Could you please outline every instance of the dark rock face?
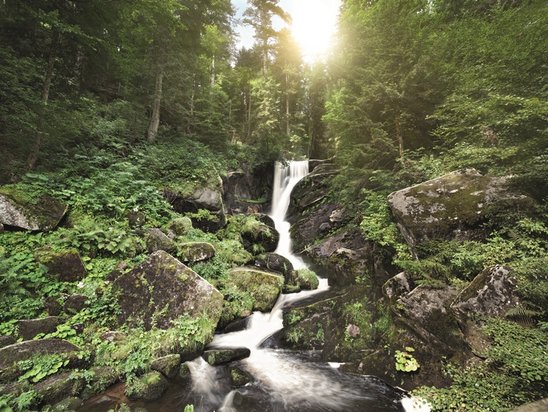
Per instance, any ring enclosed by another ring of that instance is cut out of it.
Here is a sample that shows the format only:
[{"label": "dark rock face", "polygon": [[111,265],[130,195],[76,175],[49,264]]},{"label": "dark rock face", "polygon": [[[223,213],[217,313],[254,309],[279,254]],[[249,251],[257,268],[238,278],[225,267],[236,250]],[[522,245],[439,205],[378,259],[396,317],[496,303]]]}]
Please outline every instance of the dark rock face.
[{"label": "dark rock face", "polygon": [[151,363],[151,369],[161,373],[167,378],[173,378],[178,374],[181,363],[181,356],[178,354],[171,354],[166,356],[156,359]]},{"label": "dark rock face", "polygon": [[46,334],[50,333],[55,332],[57,327],[60,323],[60,319],[55,316],[49,316],[41,319],[21,320],[18,323],[18,327],[20,335],[22,336],[24,340],[29,340],[33,338],[39,334]]},{"label": "dark rock face", "polygon": [[179,245],[177,249],[177,256],[184,262],[194,263],[203,261],[212,258],[215,254],[215,248],[210,243],[202,242],[188,242]]},{"label": "dark rock face", "polygon": [[54,229],[57,226],[68,210],[68,206],[57,200],[49,196],[43,196],[36,200],[31,200],[23,193],[14,190],[10,188],[5,187],[0,189],[0,224],[33,231],[46,231]]},{"label": "dark rock face", "polygon": [[219,291],[189,268],[163,250],[154,253],[143,263],[131,271],[116,278],[113,285],[118,294],[118,299],[121,309],[121,313],[118,319],[120,323],[144,323],[145,328],[150,329],[153,325],[165,329],[170,327],[173,320],[185,314],[195,317],[206,313],[212,322],[217,323],[220,317],[223,304],[223,296]]},{"label": "dark rock face", "polygon": [[87,297],[83,295],[75,294],[74,295],[70,295],[66,300],[64,306],[65,311],[66,311],[70,313],[76,313],[81,311],[82,310],[86,307]]},{"label": "dark rock face", "polygon": [[404,272],[402,272],[389,279],[382,287],[384,296],[392,302],[394,302],[399,298],[404,295],[410,292],[415,286],[413,280]]},{"label": "dark rock face", "polygon": [[60,281],[73,282],[83,279],[87,272],[83,262],[78,252],[74,250],[67,250],[69,251],[57,252],[48,252],[39,257],[40,262],[46,266],[50,274],[57,277]]},{"label": "dark rock face", "polygon": [[142,400],[151,401],[160,398],[167,388],[168,386],[168,381],[164,378],[162,374],[156,371],[152,371],[138,378],[133,383],[131,387],[126,387],[126,394],[130,400]]},{"label": "dark rock face", "polygon": [[229,348],[227,349],[213,349],[205,351],[202,356],[210,365],[215,366],[225,364],[233,361],[240,360],[246,358],[250,356],[250,350],[247,348]]},{"label": "dark rock face", "polygon": [[61,374],[54,375],[35,385],[34,389],[42,398],[42,403],[47,404],[54,404],[66,398],[76,396],[84,389],[85,382],[83,377],[77,377],[73,376],[72,372],[59,373]]},{"label": "dark rock face", "polygon": [[273,175],[273,166],[271,162],[257,165],[253,170],[240,170],[230,172],[223,181],[224,193],[224,201],[227,211],[232,214],[239,213],[247,213],[266,212],[269,206],[272,189]]},{"label": "dark rock face", "polygon": [[230,377],[232,386],[235,387],[241,387],[253,381],[253,377],[244,370],[240,368],[236,367],[230,367],[229,370]]},{"label": "dark rock face", "polygon": [[169,253],[174,253],[176,249],[176,246],[172,239],[171,239],[158,228],[148,229],[145,236],[145,240],[147,247],[148,252],[151,253],[161,250],[165,251]]},{"label": "dark rock face", "polygon": [[433,239],[441,239],[481,237],[483,232],[478,227],[481,222],[485,221],[485,212],[490,207],[504,201],[512,200],[520,204],[527,205],[531,202],[527,197],[518,195],[509,191],[507,184],[507,178],[482,176],[476,169],[467,169],[453,172],[429,181],[397,191],[389,195],[388,199],[392,213],[403,236],[409,245],[413,248],[421,241]]}]

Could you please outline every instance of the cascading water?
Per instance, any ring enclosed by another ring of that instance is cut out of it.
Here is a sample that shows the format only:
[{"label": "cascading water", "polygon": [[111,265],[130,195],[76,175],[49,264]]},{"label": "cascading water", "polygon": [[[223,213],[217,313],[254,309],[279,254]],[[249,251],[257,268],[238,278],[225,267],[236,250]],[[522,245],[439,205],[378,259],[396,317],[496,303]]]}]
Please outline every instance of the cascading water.
[{"label": "cascading water", "polygon": [[[341,373],[331,364],[314,361],[303,353],[263,347],[264,341],[283,328],[283,308],[290,304],[328,290],[327,279],[320,279],[318,290],[287,295],[283,293],[270,313],[255,312],[249,318],[246,329],[240,331],[216,335],[209,347],[216,348],[248,347],[251,352],[249,357],[239,362],[239,366],[253,377],[254,382],[238,389],[230,391],[226,384],[226,376],[217,376],[220,369],[207,365],[200,357],[189,364],[193,383],[191,396],[196,410],[203,412],[217,410],[221,412],[284,411],[314,412],[325,411],[361,411],[378,412],[418,410],[410,405],[410,398],[402,398],[402,394],[374,377],[351,375]],[[290,224],[285,220],[290,201],[291,193],[297,183],[308,174],[308,161],[293,161],[286,165],[276,162],[271,216],[280,235],[280,239],[276,252],[290,260],[295,269],[307,268],[305,262],[292,252],[290,232]]]}]

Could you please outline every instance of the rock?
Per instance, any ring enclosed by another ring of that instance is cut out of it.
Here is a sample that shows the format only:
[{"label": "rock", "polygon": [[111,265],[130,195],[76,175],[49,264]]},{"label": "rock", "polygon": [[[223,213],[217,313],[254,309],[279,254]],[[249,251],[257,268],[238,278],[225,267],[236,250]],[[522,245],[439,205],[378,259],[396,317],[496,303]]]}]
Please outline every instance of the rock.
[{"label": "rock", "polygon": [[1,222],[0,225],[0,233],[4,232],[4,226]]},{"label": "rock", "polygon": [[143,400],[150,401],[159,399],[168,387],[168,381],[164,378],[162,374],[156,371],[152,371],[136,379],[126,387],[126,395],[131,400]]},{"label": "rock", "polygon": [[484,317],[491,316],[499,316],[505,313],[509,309],[519,305],[519,300],[516,290],[516,281],[511,275],[511,270],[501,265],[497,265],[483,271],[460,293],[450,307],[457,315],[459,319]]},{"label": "rock", "polygon": [[184,262],[194,263],[206,260],[212,258],[215,254],[215,248],[210,243],[202,242],[187,242],[179,245],[177,251],[177,256]]},{"label": "rock", "polygon": [[118,319],[121,324],[126,322],[132,324],[142,322],[147,330],[154,326],[164,329],[171,327],[171,322],[184,314],[193,317],[207,315],[213,324],[217,324],[221,314],[223,303],[223,295],[209,283],[179,261],[164,251],[156,251],[145,262],[129,272],[121,275],[113,282],[114,291],[118,294],[118,300],[121,310]]},{"label": "rock", "polygon": [[331,213],[340,207],[335,204],[321,204],[311,210],[306,209],[301,213],[294,211],[294,215],[290,219],[291,225],[291,235],[294,242],[294,246],[295,250],[304,250],[309,245],[315,243],[325,233],[341,226],[339,223],[331,223],[329,220]]},{"label": "rock", "polygon": [[151,253],[161,250],[165,251],[169,253],[174,253],[176,250],[176,246],[172,239],[171,239],[158,228],[154,228],[146,231],[145,240],[148,252]]},{"label": "rock", "polygon": [[456,320],[450,308],[450,306],[457,294],[457,290],[452,287],[447,287],[440,289],[421,285],[412,290],[411,292],[401,297],[397,301],[396,306],[400,315],[404,317],[402,321],[408,325],[412,330],[416,334],[425,342],[432,345],[438,345],[448,352],[460,350],[465,346],[464,341]]},{"label": "rock", "polygon": [[320,233],[329,232],[327,231],[331,230],[331,224],[326,222],[322,222],[319,227]]},{"label": "rock", "polygon": [[248,251],[253,254],[257,254],[257,250],[259,249],[263,252],[272,252],[276,250],[279,239],[279,235],[276,229],[273,220],[266,215],[257,214],[252,216],[256,218],[256,224],[248,225],[242,229],[241,234],[243,246]]},{"label": "rock", "polygon": [[291,262],[286,258],[278,254],[274,253],[269,253],[262,255],[258,256],[253,262],[254,266],[271,271],[280,273],[284,276],[286,283],[293,280],[293,266]]},{"label": "rock", "polygon": [[107,331],[101,335],[101,339],[110,342],[120,342],[124,341],[127,337],[125,333],[118,331]]},{"label": "rock", "polygon": [[87,297],[83,295],[75,294],[74,295],[70,295],[66,300],[64,306],[65,311],[66,311],[73,314],[79,312],[85,308],[86,307]]},{"label": "rock", "polygon": [[191,372],[189,367],[187,363],[185,362],[180,365],[178,376],[184,381],[187,381],[191,379]]},{"label": "rock", "polygon": [[272,189],[274,167],[271,162],[266,162],[256,166],[252,169],[244,165],[241,170],[233,171],[229,172],[223,180],[224,194],[224,203],[226,208],[229,213],[247,213],[251,209],[257,212],[262,212],[267,209]]},{"label": "rock", "polygon": [[529,205],[530,201],[526,196],[518,195],[510,191],[507,184],[508,178],[483,176],[476,169],[466,169],[447,174],[432,180],[394,192],[388,196],[388,200],[392,213],[403,236],[409,245],[413,248],[420,242],[433,239],[465,239],[481,235],[482,230],[479,226],[486,218],[485,213],[488,208],[501,202],[510,200]]},{"label": "rock", "polygon": [[235,387],[241,387],[253,381],[253,377],[244,370],[240,368],[236,367],[230,367],[229,370],[230,377],[232,386]]},{"label": "rock", "polygon": [[179,218],[173,219],[167,226],[169,230],[170,230],[178,236],[182,236],[186,234],[193,228],[191,219],[187,217],[181,217]]},{"label": "rock", "polygon": [[305,290],[313,290],[318,288],[319,284],[319,280],[315,272],[309,269],[300,269],[295,271],[295,278],[294,282],[300,289]]},{"label": "rock", "polygon": [[414,284],[412,280],[404,271],[386,281],[382,287],[383,293],[390,301],[395,301],[400,297],[410,292],[414,288]]},{"label": "rock", "polygon": [[0,349],[13,344],[17,342],[16,341],[14,337],[10,335],[2,335],[4,336],[0,336]]},{"label": "rock", "polygon": [[155,359],[151,364],[151,369],[161,373],[167,378],[174,378],[179,371],[181,363],[181,356],[178,354],[171,354],[169,355]]},{"label": "rock", "polygon": [[76,250],[66,250],[68,251],[54,252],[48,251],[39,253],[38,260],[47,267],[49,273],[57,277],[61,281],[72,282],[82,280],[87,272],[83,262],[79,254]]},{"label": "rock", "polygon": [[79,398],[75,397],[70,397],[63,400],[52,406],[49,412],[59,412],[76,411],[80,409],[83,405],[83,400]]},{"label": "rock", "polygon": [[228,363],[233,361],[240,360],[246,358],[250,356],[250,349],[246,348],[226,348],[221,349],[216,349],[206,350],[202,355],[206,362],[213,366],[216,366]]},{"label": "rock", "polygon": [[359,337],[361,332],[359,327],[356,325],[352,324],[348,324],[346,330],[347,333],[350,337],[355,338]]},{"label": "rock", "polygon": [[60,323],[60,319],[55,316],[49,316],[41,319],[21,320],[18,321],[18,329],[20,334],[24,340],[31,340],[36,336],[40,334],[46,334],[50,333],[55,332],[57,327]]},{"label": "rock", "polygon": [[43,381],[40,382],[33,387],[34,391],[42,398],[42,404],[53,404],[61,401],[65,398],[77,396],[83,389],[85,385],[85,381],[83,377],[75,375],[71,372],[65,372],[63,373],[57,374],[47,378]]},{"label": "rock", "polygon": [[253,308],[256,310],[267,312],[271,310],[275,303],[281,291],[284,281],[283,277],[275,274],[257,270],[253,268],[240,267],[232,269],[229,273],[229,282],[233,284],[236,288],[249,293],[255,301]]},{"label": "rock", "polygon": [[120,381],[120,374],[114,368],[107,366],[100,366],[96,367],[89,368],[89,376],[86,382],[87,384],[85,389],[82,395],[83,398],[87,398],[92,396],[98,393],[102,392],[116,383]]},{"label": "rock", "polygon": [[46,231],[54,229],[57,226],[68,210],[68,206],[58,200],[48,196],[42,196],[37,199],[31,199],[23,193],[11,187],[5,187],[0,188],[0,222],[1,224],[18,228],[35,231]]},{"label": "rock", "polygon": [[45,302],[44,303],[45,309],[50,316],[57,316],[62,313],[63,307],[55,298],[49,296],[45,298]]},{"label": "rock", "polygon": [[143,212],[139,211],[132,210],[127,213],[127,215],[128,223],[129,227],[134,229],[142,227],[146,222],[146,216]]},{"label": "rock", "polygon": [[531,403],[524,405],[512,410],[511,412],[545,412],[548,408],[548,398],[544,398],[544,399]]},{"label": "rock", "polygon": [[72,356],[81,349],[67,341],[60,339],[42,339],[40,340],[31,340],[13,344],[0,349],[0,382],[12,380],[18,377],[21,373],[17,367],[17,362],[30,359],[38,355],[60,354],[69,358],[72,362],[77,363],[76,359],[72,359]]}]

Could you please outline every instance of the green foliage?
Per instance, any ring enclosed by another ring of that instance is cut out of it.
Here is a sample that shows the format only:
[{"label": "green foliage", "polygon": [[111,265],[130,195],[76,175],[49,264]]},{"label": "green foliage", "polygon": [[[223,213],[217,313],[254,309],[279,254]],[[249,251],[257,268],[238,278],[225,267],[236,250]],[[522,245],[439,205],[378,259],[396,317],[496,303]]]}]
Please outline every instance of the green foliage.
[{"label": "green foliage", "polygon": [[21,381],[29,381],[33,383],[36,383],[48,376],[56,373],[64,367],[68,365],[69,359],[64,358],[60,355],[56,354],[46,355],[32,358],[33,359],[18,362],[18,368],[25,373],[18,379]]},{"label": "green foliage", "polygon": [[395,367],[397,371],[409,373],[410,372],[415,372],[420,368],[420,364],[412,354],[414,352],[414,348],[410,347],[405,347],[405,351],[396,350],[394,355],[395,359]]},{"label": "green foliage", "polygon": [[24,392],[17,396],[12,394],[2,395],[0,397],[0,410],[7,412],[24,412],[29,410],[40,402],[40,397],[34,390],[30,390]]}]

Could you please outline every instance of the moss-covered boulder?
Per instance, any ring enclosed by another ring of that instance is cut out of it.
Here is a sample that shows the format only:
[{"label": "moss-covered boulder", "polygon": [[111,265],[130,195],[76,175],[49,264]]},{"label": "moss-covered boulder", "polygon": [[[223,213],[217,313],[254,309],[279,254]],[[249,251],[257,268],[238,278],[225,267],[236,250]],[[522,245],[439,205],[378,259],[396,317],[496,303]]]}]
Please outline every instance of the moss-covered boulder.
[{"label": "moss-covered boulder", "polygon": [[59,223],[66,213],[68,209],[67,205],[52,197],[45,195],[35,199],[31,198],[24,193],[10,186],[0,187],[0,224],[33,231],[46,231],[54,229]]},{"label": "moss-covered boulder", "polygon": [[176,246],[173,240],[171,239],[158,228],[153,228],[146,231],[145,236],[145,242],[149,253],[153,253],[157,251],[161,250],[165,251],[169,253],[174,253],[176,250]]},{"label": "moss-covered boulder", "polygon": [[42,250],[38,252],[37,257],[38,261],[46,266],[49,274],[55,276],[61,281],[72,282],[83,279],[87,272],[83,262],[77,250],[71,249],[72,250],[58,251],[47,251]]},{"label": "moss-covered boulder", "polygon": [[248,293],[253,297],[254,301],[253,309],[265,312],[270,311],[276,302],[284,283],[284,278],[276,274],[258,270],[254,268],[245,267],[233,268],[229,273],[229,283],[233,285],[238,289]]},{"label": "moss-covered boulder", "polygon": [[177,252],[177,257],[184,262],[194,263],[206,260],[212,258],[215,254],[215,248],[210,243],[204,242],[187,242],[178,245]]},{"label": "moss-covered boulder", "polygon": [[216,288],[178,260],[164,251],[157,251],[149,256],[147,260],[129,272],[120,275],[114,280],[113,285],[121,309],[118,319],[120,323],[141,324],[147,329],[156,326],[163,329],[167,329],[172,325],[172,321],[183,315],[194,317],[205,315],[216,325],[220,317],[223,304],[223,296]]},{"label": "moss-covered boulder", "polygon": [[68,296],[63,306],[65,311],[72,314],[79,312],[85,308],[87,303],[88,298],[86,296],[78,294],[74,294],[69,296]]},{"label": "moss-covered boulder", "polygon": [[275,228],[274,222],[268,215],[260,214],[252,215],[246,220],[245,224],[241,229],[242,244],[246,250],[253,254],[257,254],[267,252],[273,252],[276,250],[279,239],[279,234]]},{"label": "moss-covered boulder", "polygon": [[403,236],[413,249],[421,241],[434,239],[465,238],[482,235],[482,230],[479,226],[486,218],[486,211],[502,202],[513,201],[523,205],[530,205],[531,201],[527,197],[516,194],[510,190],[507,183],[508,179],[503,177],[482,176],[476,169],[466,169],[447,174],[432,180],[394,192],[388,196],[388,200],[392,213]]},{"label": "moss-covered boulder", "polygon": [[287,284],[289,282],[293,279],[293,266],[291,262],[285,257],[275,253],[267,253],[257,257],[253,260],[253,264],[258,267],[265,269],[269,271],[277,272],[283,275]]},{"label": "moss-covered boulder", "polygon": [[168,386],[168,382],[162,374],[156,371],[152,371],[134,380],[127,384],[125,392],[127,397],[131,400],[142,400],[151,401],[160,398],[167,388]]},{"label": "moss-covered boulder", "polygon": [[206,362],[213,366],[225,364],[233,361],[240,360],[246,358],[250,356],[250,349],[246,348],[224,348],[222,349],[216,349],[206,350],[202,355]]},{"label": "moss-covered boulder", "polygon": [[168,230],[170,230],[178,236],[182,236],[189,232],[193,228],[191,219],[187,217],[181,217],[171,220],[167,226]]},{"label": "moss-covered boulder", "polygon": [[309,269],[304,268],[295,271],[294,280],[294,284],[303,290],[313,290],[318,288],[319,284],[319,280],[315,272]]},{"label": "moss-covered boulder", "polygon": [[248,373],[244,370],[238,367],[229,367],[229,373],[232,387],[241,387],[253,381],[253,377]]},{"label": "moss-covered boulder", "polygon": [[17,323],[19,332],[24,340],[29,340],[33,338],[39,334],[46,334],[50,333],[55,332],[57,327],[60,323],[60,319],[56,316],[48,316],[48,317],[37,319],[21,320]]},{"label": "moss-covered boulder", "polygon": [[171,354],[169,355],[158,358],[151,362],[151,369],[161,373],[168,378],[173,378],[178,374],[181,363],[181,358],[180,354]]},{"label": "moss-covered boulder", "polygon": [[66,372],[54,375],[35,385],[33,389],[39,396],[42,400],[43,404],[51,405],[59,402],[66,398],[77,396],[84,389],[85,381],[83,377],[71,372]]},{"label": "moss-covered boulder", "polygon": [[2,348],[13,344],[17,342],[16,341],[14,337],[10,335],[3,335],[1,336],[0,337],[0,349]]}]

